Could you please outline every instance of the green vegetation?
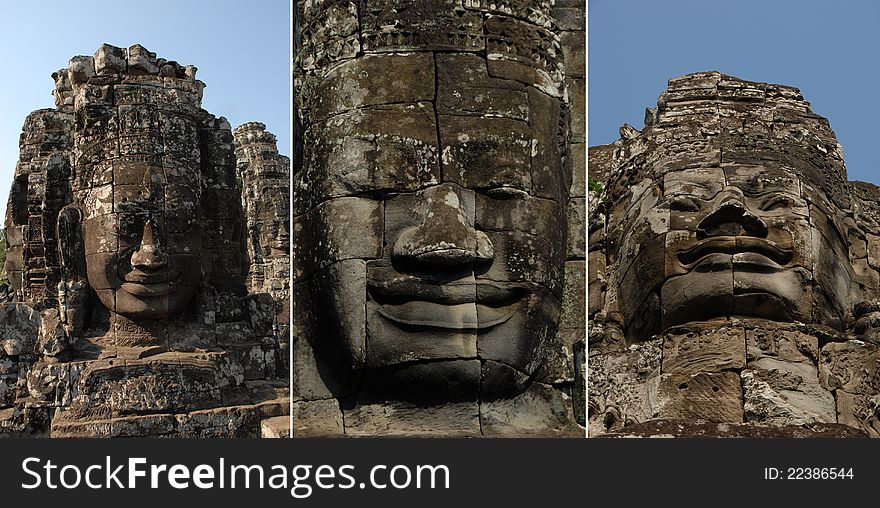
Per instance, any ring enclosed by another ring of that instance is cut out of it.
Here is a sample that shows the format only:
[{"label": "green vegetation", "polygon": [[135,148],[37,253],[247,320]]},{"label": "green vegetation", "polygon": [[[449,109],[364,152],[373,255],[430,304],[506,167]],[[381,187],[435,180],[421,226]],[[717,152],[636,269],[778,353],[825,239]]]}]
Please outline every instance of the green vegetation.
[{"label": "green vegetation", "polygon": [[604,187],[603,183],[588,176],[588,190],[591,192],[596,194],[596,196],[600,203],[604,201]]}]

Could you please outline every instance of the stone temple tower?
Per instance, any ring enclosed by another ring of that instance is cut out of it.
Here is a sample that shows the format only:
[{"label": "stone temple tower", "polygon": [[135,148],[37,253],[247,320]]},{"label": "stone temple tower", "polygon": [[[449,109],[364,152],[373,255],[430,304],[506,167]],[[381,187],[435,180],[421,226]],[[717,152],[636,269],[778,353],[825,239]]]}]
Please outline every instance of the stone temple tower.
[{"label": "stone temple tower", "polygon": [[234,130],[237,167],[242,184],[242,205],[246,218],[246,243],[250,264],[246,282],[250,293],[271,295],[271,302],[274,307],[274,327],[276,336],[281,343],[286,344],[288,340],[290,317],[290,240],[289,229],[290,195],[290,159],[278,153],[275,136],[266,130],[266,125],[258,122],[247,122]]},{"label": "stone temple tower", "polygon": [[[284,187],[262,183],[266,175],[283,180],[288,162],[275,151],[274,137],[257,124],[244,126],[239,161],[230,123],[202,108],[203,83],[195,78],[197,68],[161,58],[139,45],[121,48],[104,44],[91,56],[75,56],[55,74],[55,108],[34,111],[25,120],[5,224],[9,249],[5,265],[13,300],[0,304],[0,436],[104,437],[133,436],[223,437],[283,434],[289,426],[285,286],[276,279],[285,275],[287,207]],[[267,226],[265,234],[251,235],[248,224]],[[272,187],[273,193],[255,193],[255,188]],[[264,283],[253,284],[252,268]]]}]

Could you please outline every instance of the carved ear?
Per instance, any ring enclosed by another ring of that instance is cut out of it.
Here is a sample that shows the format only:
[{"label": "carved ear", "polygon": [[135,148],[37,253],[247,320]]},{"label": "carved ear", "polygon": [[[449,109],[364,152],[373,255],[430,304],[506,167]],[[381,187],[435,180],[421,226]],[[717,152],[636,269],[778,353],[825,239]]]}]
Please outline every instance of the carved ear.
[{"label": "carved ear", "polygon": [[78,280],[85,279],[86,270],[85,259],[85,248],[82,230],[82,213],[77,207],[67,206],[59,212],[56,232],[58,244],[58,250],[64,280]]}]

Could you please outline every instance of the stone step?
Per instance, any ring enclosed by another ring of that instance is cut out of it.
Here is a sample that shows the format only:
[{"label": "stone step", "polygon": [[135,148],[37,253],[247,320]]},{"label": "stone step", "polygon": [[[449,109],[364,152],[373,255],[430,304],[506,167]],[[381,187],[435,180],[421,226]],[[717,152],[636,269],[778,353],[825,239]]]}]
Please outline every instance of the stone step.
[{"label": "stone step", "polygon": [[278,416],[276,417],[268,418],[261,421],[261,438],[290,438],[290,420],[289,416]]},{"label": "stone step", "polygon": [[68,419],[63,412],[53,420],[51,426],[51,437],[195,437],[199,438],[220,437],[266,437],[266,422],[272,422],[269,429],[283,430],[281,424],[276,422],[289,422],[289,399],[282,398],[265,401],[257,404],[228,406],[182,413],[165,413],[90,420]]}]

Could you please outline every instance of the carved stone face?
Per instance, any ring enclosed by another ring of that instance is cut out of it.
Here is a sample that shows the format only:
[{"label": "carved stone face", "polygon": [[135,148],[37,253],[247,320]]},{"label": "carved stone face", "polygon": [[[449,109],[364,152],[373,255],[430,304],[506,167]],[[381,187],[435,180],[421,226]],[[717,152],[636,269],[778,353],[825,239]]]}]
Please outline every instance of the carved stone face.
[{"label": "carved stone face", "polygon": [[193,190],[185,186],[162,183],[161,168],[158,173],[135,166],[123,166],[121,171],[130,175],[139,172],[148,176],[132,180],[146,183],[112,185],[112,193],[99,188],[90,190],[84,206],[83,234],[85,239],[86,265],[89,285],[93,288],[102,304],[115,313],[133,319],[156,319],[175,315],[181,312],[194,296],[201,278],[201,231],[198,198]]},{"label": "carved stone face", "polygon": [[532,373],[541,357],[540,345],[555,333],[560,306],[552,289],[559,290],[561,262],[559,245],[564,245],[564,223],[557,203],[532,196],[514,187],[475,190],[452,183],[445,183],[412,193],[396,195],[385,200],[384,250],[382,259],[367,263],[366,346],[365,368],[390,376],[390,386],[448,388],[450,382],[463,384],[462,391],[485,376],[484,393],[496,395],[521,383]]},{"label": "carved stone face", "polygon": [[[792,171],[775,167],[731,164],[724,167],[693,169],[669,172],[664,175],[662,194],[646,185],[640,198],[635,199],[628,214],[635,233],[625,236],[621,248],[621,279],[619,302],[645,302],[641,309],[632,304],[625,312],[630,334],[640,328],[650,331],[651,312],[659,313],[661,329],[688,322],[726,316],[755,317],[774,320],[826,324],[839,327],[846,313],[849,275],[847,245],[840,232],[837,210],[824,195]],[[650,285],[650,280],[660,280],[659,293]]]},{"label": "carved stone face", "polygon": [[[268,254],[273,257],[289,255],[289,234],[288,223],[283,220],[280,219],[276,220],[271,220],[267,223],[262,225],[260,232],[260,244],[268,246],[269,250]],[[272,206],[263,214],[267,217],[281,217],[285,216],[280,212],[280,206],[281,196],[276,196],[270,195],[265,198],[271,199]]]},{"label": "carved stone face", "polygon": [[[380,397],[454,400],[498,397],[524,386],[543,360],[543,345],[557,332],[566,240],[567,182],[559,149],[560,102],[533,89],[503,80],[491,81],[480,58],[472,55],[438,56],[437,109],[423,101],[434,100],[433,84],[411,71],[394,72],[394,80],[383,86],[372,83],[363,91],[392,90],[407,95],[412,104],[393,104],[347,111],[312,125],[305,135],[304,167],[294,200],[304,213],[294,220],[295,246],[312,245],[300,253],[294,269],[313,270],[308,305],[317,322],[312,341],[335,372],[362,380],[363,391]],[[379,79],[385,75],[370,66],[396,65],[431,68],[431,55],[368,57],[341,68],[344,75]]]}]

